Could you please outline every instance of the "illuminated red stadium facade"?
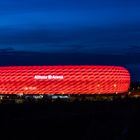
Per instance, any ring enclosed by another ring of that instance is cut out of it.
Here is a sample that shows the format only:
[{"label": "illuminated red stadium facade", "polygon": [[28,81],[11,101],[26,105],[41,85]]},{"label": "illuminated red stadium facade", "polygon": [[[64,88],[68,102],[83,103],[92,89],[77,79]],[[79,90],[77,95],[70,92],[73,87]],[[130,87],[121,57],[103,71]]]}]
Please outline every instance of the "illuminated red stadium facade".
[{"label": "illuminated red stadium facade", "polygon": [[101,94],[122,93],[127,92],[129,87],[130,81],[130,74],[125,68],[116,66],[9,66],[7,67],[0,67],[0,94],[55,94]]}]

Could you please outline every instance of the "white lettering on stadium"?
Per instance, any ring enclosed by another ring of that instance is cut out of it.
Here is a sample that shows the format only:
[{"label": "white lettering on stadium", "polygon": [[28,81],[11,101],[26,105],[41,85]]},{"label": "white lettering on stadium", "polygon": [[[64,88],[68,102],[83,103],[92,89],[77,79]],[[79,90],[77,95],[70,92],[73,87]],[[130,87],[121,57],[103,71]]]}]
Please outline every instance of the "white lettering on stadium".
[{"label": "white lettering on stadium", "polygon": [[39,80],[52,79],[63,79],[65,77],[61,75],[62,76],[54,75],[43,76],[39,75],[35,75],[34,78],[35,79]]}]

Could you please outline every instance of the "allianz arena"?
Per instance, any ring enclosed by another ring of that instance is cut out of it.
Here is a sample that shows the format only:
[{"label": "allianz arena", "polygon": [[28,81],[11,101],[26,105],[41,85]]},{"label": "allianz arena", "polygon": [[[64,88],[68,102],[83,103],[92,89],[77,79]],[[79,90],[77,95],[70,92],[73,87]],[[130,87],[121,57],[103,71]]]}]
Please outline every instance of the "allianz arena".
[{"label": "allianz arena", "polygon": [[117,66],[8,66],[6,67],[0,67],[0,94],[104,94],[123,93],[128,91],[130,83],[130,74],[125,68]]}]

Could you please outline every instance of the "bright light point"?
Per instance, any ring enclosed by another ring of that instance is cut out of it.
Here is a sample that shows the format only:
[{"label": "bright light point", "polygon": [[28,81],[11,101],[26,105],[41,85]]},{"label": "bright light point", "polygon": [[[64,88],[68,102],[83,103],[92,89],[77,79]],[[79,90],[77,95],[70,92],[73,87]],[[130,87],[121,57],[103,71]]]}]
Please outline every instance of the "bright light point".
[{"label": "bright light point", "polygon": [[3,98],[3,96],[0,96],[0,100],[4,99]]},{"label": "bright light point", "polygon": [[25,87],[22,89],[27,90],[36,90],[38,88],[34,87],[30,86],[31,87]]},{"label": "bright light point", "polygon": [[33,97],[36,99],[42,99],[43,97],[43,95],[34,95]]},{"label": "bright light point", "polygon": [[114,87],[117,87],[116,83],[115,85],[114,83]]},{"label": "bright light point", "polygon": [[24,87],[24,90],[28,90],[28,88],[26,87]]},{"label": "bright light point", "polygon": [[23,93],[18,93],[20,94],[16,94],[19,96],[23,96]]}]

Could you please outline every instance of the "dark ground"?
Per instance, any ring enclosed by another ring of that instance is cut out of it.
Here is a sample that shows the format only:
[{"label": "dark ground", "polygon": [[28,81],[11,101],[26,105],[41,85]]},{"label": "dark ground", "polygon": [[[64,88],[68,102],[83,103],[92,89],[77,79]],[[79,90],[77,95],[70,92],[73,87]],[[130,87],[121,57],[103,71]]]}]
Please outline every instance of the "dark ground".
[{"label": "dark ground", "polygon": [[39,140],[46,139],[63,139],[68,140],[66,139],[76,140],[74,139],[83,140],[90,140],[94,139],[96,140],[100,139],[109,140],[117,140],[136,139],[140,139],[140,100],[132,99],[123,100],[119,101],[120,100],[109,102],[110,101],[92,102],[75,102],[71,103],[65,102],[45,103],[45,104],[40,103],[36,104],[31,103],[21,104],[0,104],[0,121],[1,134],[5,134],[2,132],[6,132],[5,137],[12,139],[41,139]]}]

